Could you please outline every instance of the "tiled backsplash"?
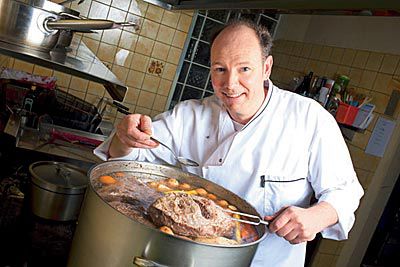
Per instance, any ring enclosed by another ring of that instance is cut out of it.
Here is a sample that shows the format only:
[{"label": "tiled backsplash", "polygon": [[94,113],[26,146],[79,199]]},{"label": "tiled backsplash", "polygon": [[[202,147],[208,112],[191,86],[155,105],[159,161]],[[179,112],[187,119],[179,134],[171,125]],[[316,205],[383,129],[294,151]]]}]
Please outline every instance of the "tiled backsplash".
[{"label": "tiled backsplash", "polygon": [[[283,88],[289,89],[291,80],[295,77],[303,76],[310,71],[319,76],[323,76],[334,78],[339,74],[347,75],[351,78],[348,88],[354,88],[355,92],[359,92],[373,97],[372,103],[376,105],[375,114],[375,118],[366,131],[361,133],[356,133],[352,141],[346,141],[349,149],[357,175],[365,190],[368,190],[368,186],[371,180],[374,175],[381,158],[364,153],[366,147],[377,118],[379,115],[383,115],[393,89],[391,82],[392,79],[400,79],[400,55],[379,53],[368,51],[350,49],[284,40],[276,40],[273,49],[274,65],[271,77],[273,82]],[[315,256],[311,266],[314,267],[324,267],[335,266],[337,258],[340,253],[345,241],[337,241],[322,239],[318,246],[318,252]]]},{"label": "tiled backsplash", "polygon": [[[76,1],[68,5],[73,9],[79,11],[81,15],[89,18],[108,19],[116,21],[139,21],[141,30],[136,31],[131,27],[101,31],[94,33],[80,35],[83,41],[97,56],[108,67],[113,71],[120,81],[128,86],[128,91],[123,103],[130,108],[130,112],[138,112],[148,115],[153,116],[165,110],[177,66],[192,19],[193,12],[183,11],[168,11],[142,1],[128,0],[88,0],[79,5]],[[0,65],[22,70],[40,75],[56,76],[58,86],[64,90],[91,103],[97,104],[99,98],[104,96],[109,97],[102,85],[59,72],[0,55]],[[111,110],[107,117],[115,123],[124,115],[117,114],[115,110]]]}]

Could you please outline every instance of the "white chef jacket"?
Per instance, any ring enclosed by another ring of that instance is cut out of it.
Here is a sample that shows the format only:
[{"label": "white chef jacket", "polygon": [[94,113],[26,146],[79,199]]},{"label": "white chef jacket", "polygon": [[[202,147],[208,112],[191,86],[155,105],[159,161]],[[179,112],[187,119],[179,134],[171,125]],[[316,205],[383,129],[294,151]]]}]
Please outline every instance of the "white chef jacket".
[{"label": "white chef jacket", "polygon": [[[227,111],[219,100],[214,96],[199,100],[190,100],[181,102],[172,110],[159,115],[153,122],[153,133],[156,138],[172,147],[176,154],[199,162],[200,167],[183,167],[184,170],[196,174],[219,184],[243,198],[253,205],[262,216],[272,215],[284,206],[292,205],[302,207],[309,207],[312,194],[320,201],[326,201],[336,209],[339,219],[338,223],[322,231],[322,237],[340,240],[346,238],[354,222],[354,213],[363,194],[363,190],[357,179],[348,150],[335,119],[315,101],[278,88],[269,81],[268,92],[263,105],[253,118],[240,131],[235,131],[234,124]],[[291,267],[304,265],[306,242],[294,245],[275,234],[268,234],[266,238],[260,243],[251,266],[284,266]],[[177,164],[171,153],[162,146],[152,149],[135,149],[128,155],[120,159],[127,159],[160,163]],[[107,160],[107,153],[111,137],[94,151],[102,160]],[[263,175],[265,183],[261,182]]]}]

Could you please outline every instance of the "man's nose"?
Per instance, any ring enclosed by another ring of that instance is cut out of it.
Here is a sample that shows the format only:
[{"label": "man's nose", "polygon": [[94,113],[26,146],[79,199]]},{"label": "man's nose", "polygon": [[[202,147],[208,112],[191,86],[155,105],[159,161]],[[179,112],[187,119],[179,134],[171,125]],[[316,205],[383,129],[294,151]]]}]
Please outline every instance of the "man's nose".
[{"label": "man's nose", "polygon": [[234,71],[230,71],[226,73],[226,87],[230,88],[235,87],[238,83],[238,77],[237,73],[234,72]]}]

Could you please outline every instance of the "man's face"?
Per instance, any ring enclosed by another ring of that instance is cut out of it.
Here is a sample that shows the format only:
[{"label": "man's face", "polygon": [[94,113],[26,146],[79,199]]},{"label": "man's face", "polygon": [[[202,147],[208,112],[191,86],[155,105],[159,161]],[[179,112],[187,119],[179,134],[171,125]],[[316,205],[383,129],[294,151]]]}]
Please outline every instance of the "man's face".
[{"label": "man's face", "polygon": [[265,60],[263,60],[261,47],[254,31],[246,26],[238,26],[224,29],[217,37],[214,42],[211,49],[211,80],[216,95],[224,104],[232,118],[236,121],[243,124],[247,123],[255,114],[262,104],[265,97],[264,80],[268,79],[271,71],[272,63],[272,57],[270,56]]}]

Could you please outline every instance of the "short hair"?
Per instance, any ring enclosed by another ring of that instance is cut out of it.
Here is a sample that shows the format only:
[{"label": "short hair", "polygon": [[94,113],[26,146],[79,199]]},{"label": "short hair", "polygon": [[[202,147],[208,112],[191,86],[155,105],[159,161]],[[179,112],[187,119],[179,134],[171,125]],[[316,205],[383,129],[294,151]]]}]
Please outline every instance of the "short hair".
[{"label": "short hair", "polygon": [[215,28],[211,35],[210,50],[218,35],[226,28],[235,28],[241,26],[245,26],[253,30],[258,38],[261,49],[263,59],[265,60],[270,54],[273,43],[272,38],[267,28],[261,25],[256,24],[254,21],[248,19],[242,18],[238,18],[240,19],[235,19],[231,20],[226,24]]}]

